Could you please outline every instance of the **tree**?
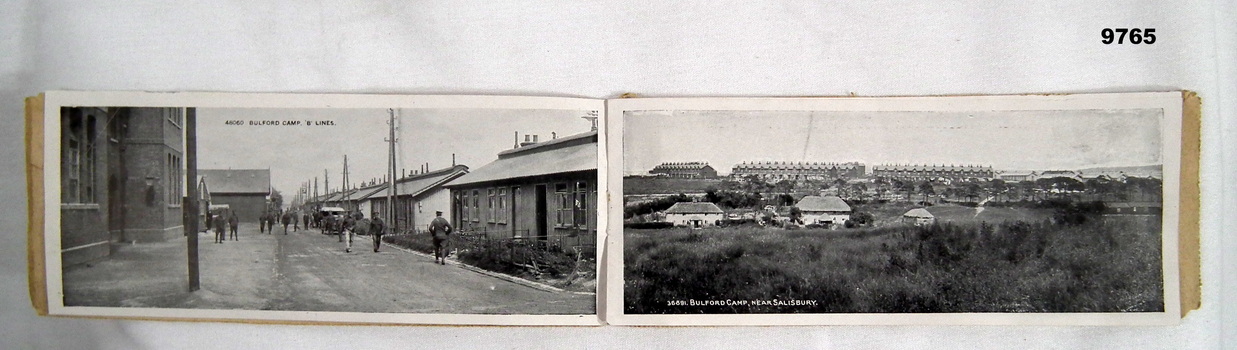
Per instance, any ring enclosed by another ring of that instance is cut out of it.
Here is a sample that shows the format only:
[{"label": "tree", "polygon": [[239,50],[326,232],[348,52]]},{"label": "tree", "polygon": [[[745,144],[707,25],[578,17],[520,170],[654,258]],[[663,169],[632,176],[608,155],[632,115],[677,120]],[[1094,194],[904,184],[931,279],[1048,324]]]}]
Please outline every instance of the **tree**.
[{"label": "tree", "polygon": [[277,190],[272,188],[269,197],[269,202],[271,207],[270,209],[276,210],[280,210],[283,206],[283,197],[281,193]]},{"label": "tree", "polygon": [[[1004,180],[998,179],[993,179],[988,182],[988,186],[990,190],[993,195],[998,197],[1004,194],[1009,190],[1010,186]],[[1007,194],[1005,198],[1008,198]]]},{"label": "tree", "polygon": [[935,190],[931,182],[925,180],[919,184],[918,188],[920,193],[922,193],[924,196],[923,202],[927,203],[928,199],[928,195],[935,195]]},{"label": "tree", "polygon": [[789,211],[790,221],[799,225],[803,225],[802,216],[802,211],[796,206],[792,206]]}]

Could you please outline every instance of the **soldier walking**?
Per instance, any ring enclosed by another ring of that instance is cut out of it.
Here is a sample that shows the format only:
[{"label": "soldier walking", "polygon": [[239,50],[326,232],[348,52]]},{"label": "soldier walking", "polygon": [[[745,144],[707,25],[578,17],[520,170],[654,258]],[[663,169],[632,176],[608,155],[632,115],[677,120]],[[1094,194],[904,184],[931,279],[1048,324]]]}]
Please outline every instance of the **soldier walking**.
[{"label": "soldier walking", "polygon": [[283,226],[283,230],[285,235],[289,234],[288,233],[288,227],[290,223],[291,225],[292,218],[291,213],[285,213],[281,216],[280,220]]},{"label": "soldier walking", "polygon": [[445,265],[446,252],[444,246],[452,230],[450,225],[445,218],[442,217],[442,211],[436,211],[436,217],[431,221],[429,229],[432,236],[435,258],[435,263]]},{"label": "soldier walking", "polygon": [[377,253],[379,250],[382,240],[382,236],[384,233],[385,225],[381,218],[379,217],[377,212],[374,212],[370,224],[370,233],[372,237],[373,241],[373,251]]},{"label": "soldier walking", "polygon": [[266,230],[266,224],[268,219],[269,213],[268,211],[264,211],[260,217],[259,219],[260,227],[260,232],[265,234]]},{"label": "soldier walking", "polygon": [[213,215],[211,220],[215,233],[215,243],[223,243],[225,239],[225,228],[226,222],[224,218],[220,215]]},{"label": "soldier walking", "polygon": [[236,214],[233,212],[229,214],[228,221],[230,238],[234,240],[238,241],[238,232],[239,220]]}]

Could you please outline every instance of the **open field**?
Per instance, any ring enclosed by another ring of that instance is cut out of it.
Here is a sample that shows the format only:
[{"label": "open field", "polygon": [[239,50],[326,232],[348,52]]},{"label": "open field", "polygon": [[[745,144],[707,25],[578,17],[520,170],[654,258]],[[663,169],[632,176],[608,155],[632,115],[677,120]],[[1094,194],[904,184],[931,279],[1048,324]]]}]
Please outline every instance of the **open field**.
[{"label": "open field", "polygon": [[[935,216],[939,222],[947,222],[961,224],[985,222],[992,224],[996,224],[1007,221],[1019,221],[1036,222],[1051,218],[1053,211],[1049,209],[1028,208],[1020,207],[986,207],[982,209],[950,204],[943,204],[925,208]],[[900,224],[902,214],[911,209],[922,207],[911,203],[899,202],[890,202],[881,204],[859,204],[854,206],[855,212],[866,212],[872,214],[876,219],[876,227]]]},{"label": "open field", "polygon": [[695,179],[660,177],[625,177],[623,180],[623,195],[631,195],[697,193],[704,193],[711,187],[716,188],[722,183],[722,179]]},{"label": "open field", "polygon": [[[743,227],[704,229],[624,230],[624,311],[635,314],[750,313],[793,313],[1018,312],[1146,312],[1163,310],[1159,216],[1139,217],[1098,217],[1080,225],[1057,225],[1043,221],[1002,223],[946,223],[925,228],[903,226],[834,230],[789,230]],[[964,218],[967,210],[974,219],[973,207],[942,208],[941,216]],[[990,218],[1024,217],[1029,212],[993,211]]]}]

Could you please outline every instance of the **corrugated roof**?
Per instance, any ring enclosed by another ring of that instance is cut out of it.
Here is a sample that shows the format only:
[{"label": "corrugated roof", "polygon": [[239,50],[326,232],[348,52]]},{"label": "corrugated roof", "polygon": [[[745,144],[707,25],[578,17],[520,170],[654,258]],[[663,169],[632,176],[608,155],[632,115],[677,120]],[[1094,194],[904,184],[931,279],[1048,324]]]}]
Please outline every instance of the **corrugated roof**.
[{"label": "corrugated roof", "polygon": [[591,170],[597,170],[597,132],[588,132],[542,143],[500,152],[498,159],[467,174],[447,184],[446,187],[452,187],[508,179]]},{"label": "corrugated roof", "polygon": [[722,214],[725,212],[713,203],[709,202],[677,202],[664,212],[668,214]]},{"label": "corrugated roof", "polygon": [[396,196],[409,195],[414,197],[418,196],[427,191],[441,186],[468,173],[470,169],[462,164],[451,167],[437,170],[413,176],[400,180],[396,185]]},{"label": "corrugated roof", "polygon": [[352,197],[353,199],[362,200],[373,196],[377,194],[385,194],[387,187],[388,187],[386,183],[376,185],[362,188],[357,190],[357,191]]},{"label": "corrugated roof", "polygon": [[271,174],[269,169],[199,169],[198,173],[207,179],[211,193],[239,193],[268,194],[270,191]]},{"label": "corrugated roof", "polygon": [[851,211],[850,206],[837,196],[806,196],[799,201],[795,206],[799,208],[800,210],[809,212],[832,211],[838,212]]},{"label": "corrugated roof", "polygon": [[903,214],[904,217],[919,218],[934,218],[934,215],[929,212],[923,208],[914,208]]}]

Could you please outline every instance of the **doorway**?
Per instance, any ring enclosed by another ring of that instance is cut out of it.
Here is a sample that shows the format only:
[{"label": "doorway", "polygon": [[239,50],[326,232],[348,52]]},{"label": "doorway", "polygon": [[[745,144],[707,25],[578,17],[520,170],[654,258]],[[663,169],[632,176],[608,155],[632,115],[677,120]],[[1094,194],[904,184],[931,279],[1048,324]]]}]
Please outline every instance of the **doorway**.
[{"label": "doorway", "polygon": [[536,220],[535,229],[534,233],[538,239],[543,240],[547,239],[547,195],[546,193],[547,189],[546,185],[536,185],[535,189],[536,195],[536,210],[535,214]]}]

